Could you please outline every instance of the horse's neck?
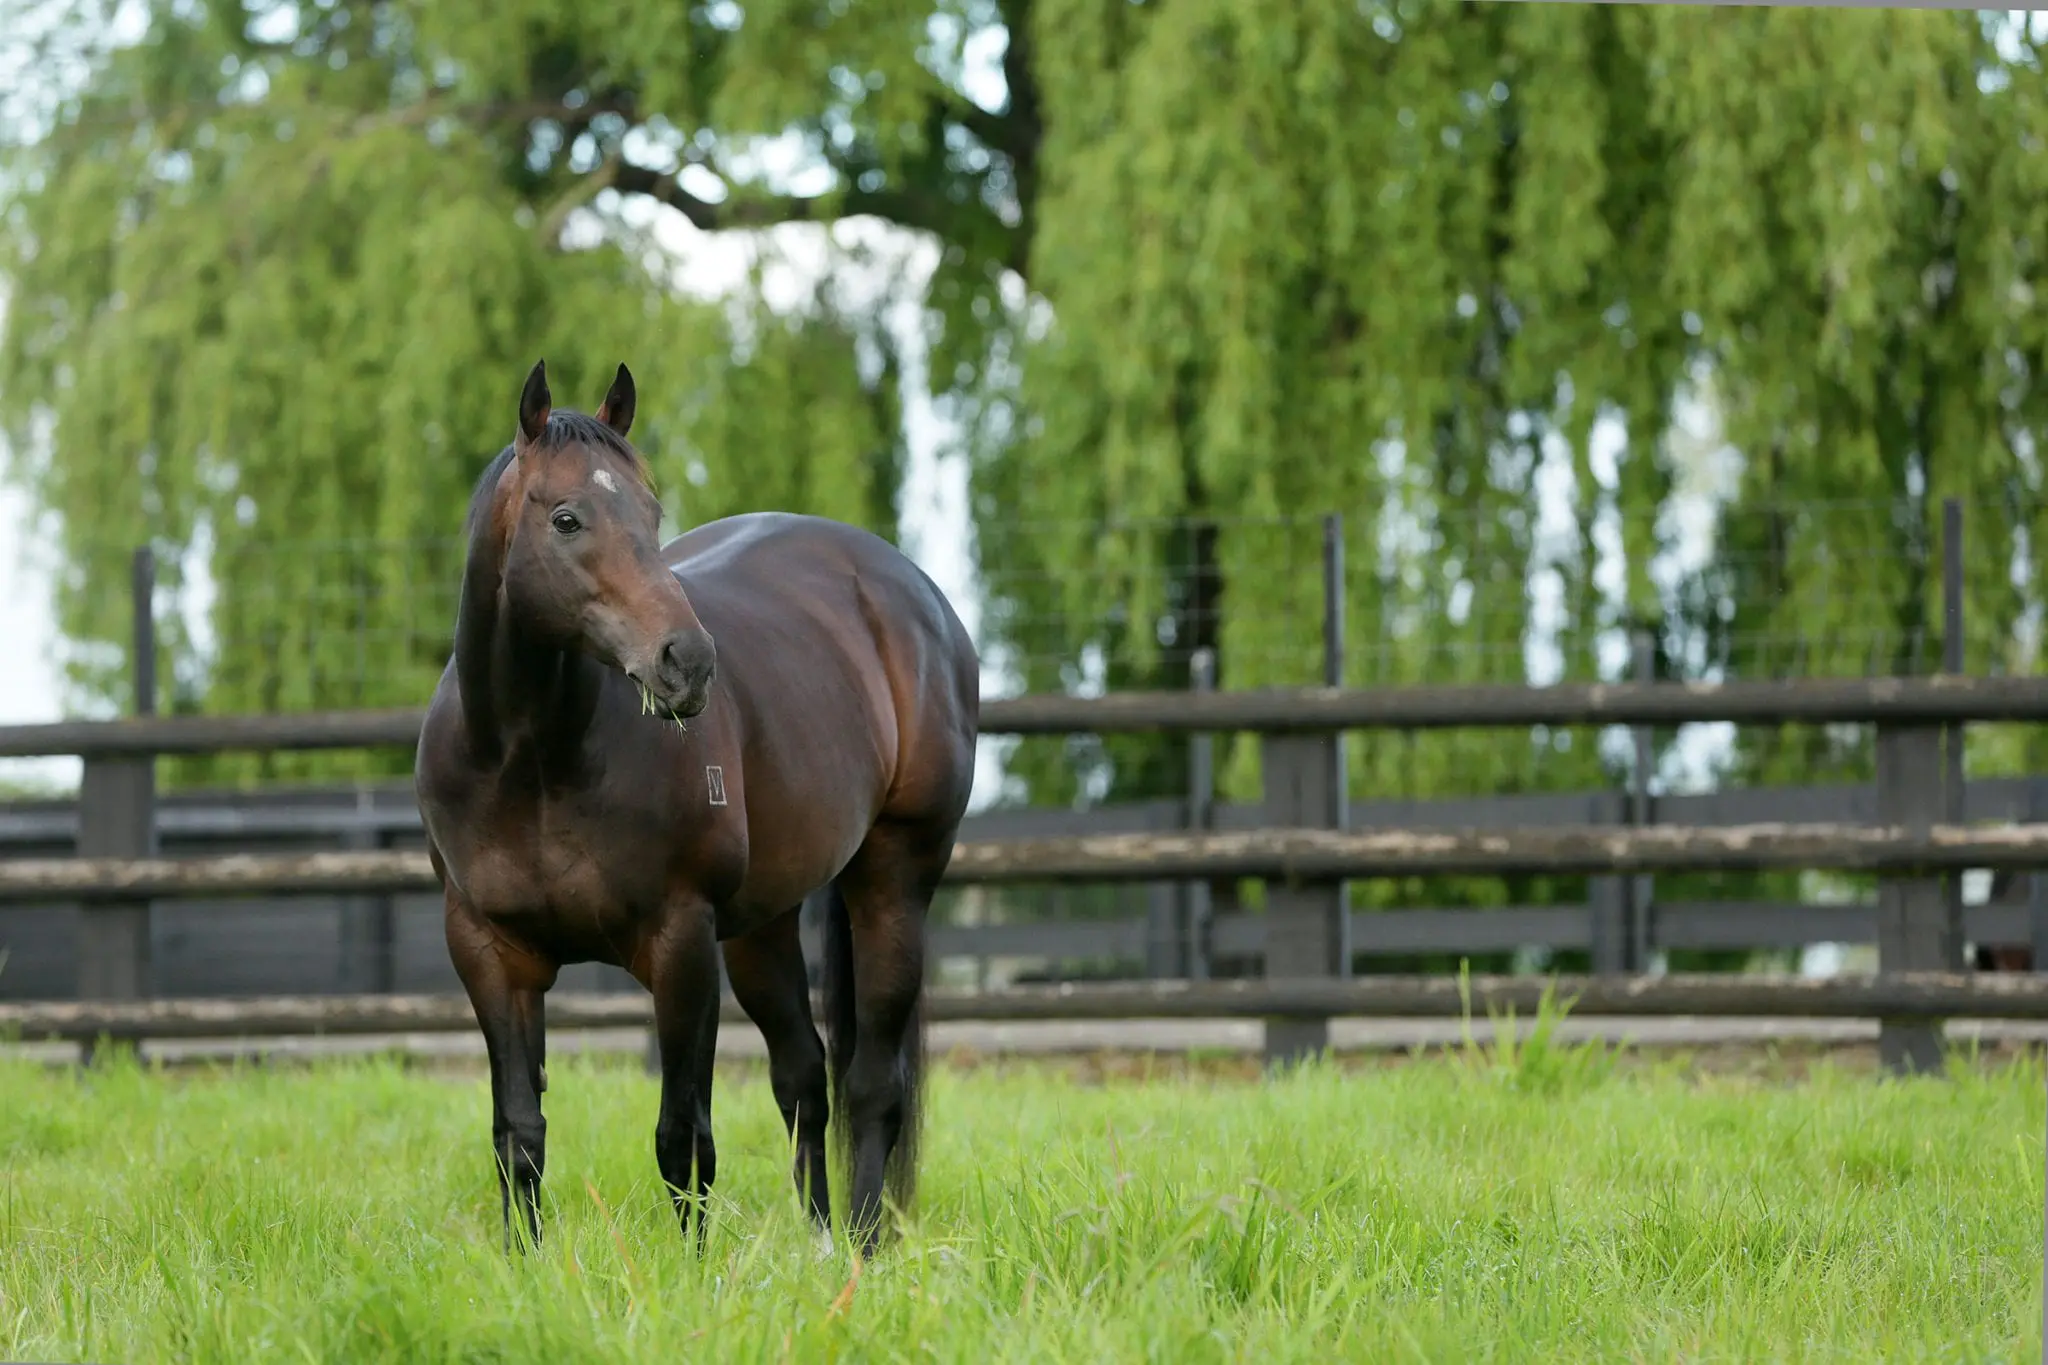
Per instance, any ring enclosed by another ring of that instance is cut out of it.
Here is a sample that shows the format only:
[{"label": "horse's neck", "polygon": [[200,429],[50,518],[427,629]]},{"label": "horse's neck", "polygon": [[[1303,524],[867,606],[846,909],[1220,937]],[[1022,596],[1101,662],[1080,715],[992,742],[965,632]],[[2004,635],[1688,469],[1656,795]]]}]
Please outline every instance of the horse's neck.
[{"label": "horse's neck", "polygon": [[456,672],[466,726],[479,754],[500,759],[509,750],[531,744],[545,750],[574,745],[591,724],[601,682],[598,665],[580,654],[541,645],[524,635],[504,602],[499,569],[492,556],[473,554],[464,580],[455,641]]}]

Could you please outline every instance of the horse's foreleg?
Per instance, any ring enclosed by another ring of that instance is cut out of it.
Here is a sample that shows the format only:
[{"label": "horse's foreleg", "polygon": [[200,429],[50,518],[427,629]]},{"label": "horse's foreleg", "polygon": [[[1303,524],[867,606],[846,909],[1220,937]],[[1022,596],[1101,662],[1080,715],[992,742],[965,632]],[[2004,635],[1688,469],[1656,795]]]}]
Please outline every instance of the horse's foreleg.
[{"label": "horse's foreleg", "polygon": [[829,1229],[830,1207],[826,1157],[828,1087],[825,1051],[812,1016],[808,978],[798,930],[798,912],[794,910],[750,933],[723,943],[727,972],[735,997],[762,1033],[769,1055],[771,1086],[794,1146],[793,1176],[800,1199],[816,1224]]},{"label": "horse's foreleg", "polygon": [[537,1202],[545,1161],[546,1125],[539,1098],[544,1088],[544,992],[553,972],[520,956],[508,962],[502,945],[481,919],[449,893],[445,927],[452,961],[470,999],[488,1048],[493,1106],[493,1137],[507,1250],[513,1246],[513,1209],[516,1204],[529,1243],[537,1246],[541,1235]]},{"label": "horse's foreleg", "polygon": [[695,1214],[697,1247],[701,1253],[706,1243],[706,1199],[715,1178],[716,1164],[711,1125],[711,1091],[719,1009],[718,945],[712,908],[695,902],[671,911],[649,945],[647,977],[653,997],[661,1074],[661,1094],[655,1146],[658,1169],[671,1194],[686,1237]]}]

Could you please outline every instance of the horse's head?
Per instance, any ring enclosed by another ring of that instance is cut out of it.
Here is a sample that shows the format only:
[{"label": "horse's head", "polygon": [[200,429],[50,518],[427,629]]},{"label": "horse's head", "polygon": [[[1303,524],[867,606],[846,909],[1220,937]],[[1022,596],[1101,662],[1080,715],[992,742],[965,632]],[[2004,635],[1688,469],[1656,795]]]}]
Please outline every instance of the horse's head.
[{"label": "horse's head", "polygon": [[595,417],[552,409],[543,361],[531,370],[521,397],[511,458],[500,478],[491,514],[503,549],[502,587],[505,609],[521,634],[552,647],[579,650],[631,677],[655,705],[681,719],[704,711],[715,672],[715,647],[681,585],[659,558],[659,506],[643,459],[626,439],[636,409],[634,381],[623,364]]}]

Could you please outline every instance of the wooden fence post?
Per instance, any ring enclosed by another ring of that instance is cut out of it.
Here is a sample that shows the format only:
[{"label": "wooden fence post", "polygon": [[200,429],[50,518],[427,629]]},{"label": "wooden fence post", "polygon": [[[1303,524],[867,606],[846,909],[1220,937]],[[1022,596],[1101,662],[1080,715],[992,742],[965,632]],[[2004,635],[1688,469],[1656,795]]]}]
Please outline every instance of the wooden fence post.
[{"label": "wooden fence post", "polygon": [[[1591,971],[1600,974],[1633,974],[1646,970],[1652,938],[1653,877],[1606,875],[1588,878]],[[1633,754],[1629,786],[1598,803],[1593,819],[1628,826],[1643,826],[1651,822],[1651,807],[1648,787],[1652,756],[1652,732],[1648,726],[1631,726]],[[1631,638],[1631,672],[1635,682],[1654,682],[1655,642],[1647,632],[1635,632]]]},{"label": "wooden fence post", "polygon": [[[155,818],[155,757],[91,757],[84,762],[78,801],[77,853],[84,857],[150,857],[159,850]],[[79,909],[77,993],[81,999],[135,1000],[150,994],[150,906],[148,900],[86,904]],[[132,666],[135,714],[147,716],[155,711],[155,642],[153,624],[154,556],[149,546],[137,548],[132,559]]]},{"label": "wooden fence post", "polygon": [[[1963,534],[1961,503],[1957,497],[1943,498],[1943,671],[1960,678],[1966,670],[1965,645]],[[1957,826],[1967,821],[1965,759],[1966,727],[1959,722],[1944,727],[1944,749],[1943,822]],[[1958,871],[1945,878],[1945,894],[1956,922],[1958,968],[1966,964],[1962,941],[1962,877]]]},{"label": "wooden fence post", "polygon": [[1182,900],[1177,885],[1162,882],[1145,884],[1144,943],[1144,978],[1153,980],[1176,979],[1186,976],[1183,961],[1185,937],[1181,930]]},{"label": "wooden fence post", "polygon": [[[1655,875],[1641,874],[1629,880],[1628,914],[1631,970],[1641,972],[1649,970],[1655,940]],[[1632,728],[1633,761],[1629,823],[1636,827],[1646,827],[1654,821],[1654,802],[1650,791],[1654,765],[1654,732],[1651,726],[1641,725]],[[1650,631],[1640,630],[1633,635],[1633,674],[1636,682],[1646,684],[1656,682],[1656,639]]]},{"label": "wooden fence post", "polygon": [[[344,979],[349,990],[370,993],[390,993],[396,989],[396,919],[394,898],[387,893],[345,898],[340,909],[340,929],[343,947]],[[391,843],[371,822],[376,808],[370,790],[359,787],[356,794],[356,811],[362,822],[347,830],[343,846],[352,851],[384,851]]]},{"label": "wooden fence post", "polygon": [[[1629,878],[1605,873],[1587,878],[1590,925],[1590,968],[1593,973],[1603,975],[1626,975],[1634,970],[1632,951],[1636,936],[1632,924]],[[1599,793],[1590,816],[1597,823],[1628,824],[1630,820],[1630,799],[1625,790]]]},{"label": "wooden fence post", "polygon": [[[2048,871],[2027,872],[2028,935],[2030,948],[2029,969],[2035,973],[2048,972]],[[2027,780],[2025,818],[2029,822],[2048,820],[2048,779],[2034,777]]]},{"label": "wooden fence post", "polygon": [[[1879,726],[1877,737],[1877,804],[1880,821],[1921,831],[1936,823],[1960,819],[1963,726]],[[1963,963],[1959,878],[1952,875],[1887,878],[1879,885],[1879,970],[1885,972],[1922,970],[1960,971]],[[1899,1074],[1939,1073],[1943,1068],[1944,1032],[1941,1020],[1880,1020],[1880,1058],[1886,1069]],[[1961,520],[1959,502],[1951,497],[1943,503],[1943,665],[1948,672],[1962,671]]]},{"label": "wooden fence post", "polygon": [[[1182,883],[1180,893],[1183,968],[1189,980],[1207,980],[1211,975],[1211,927],[1213,908],[1210,883],[1200,880]],[[1201,732],[1188,737],[1188,785],[1186,823],[1191,831],[1205,831],[1213,825],[1214,791],[1213,735]],[[1210,692],[1215,687],[1216,667],[1214,651],[1206,647],[1196,650],[1190,658],[1191,691]]]},{"label": "wooden fence post", "polygon": [[[1184,979],[1194,976],[1194,916],[1191,883],[1158,882],[1145,884],[1144,952],[1143,975],[1151,980]],[[1189,741],[1189,791],[1177,825],[1184,830],[1202,828],[1203,811],[1196,793],[1198,785],[1197,755],[1193,740]],[[1189,691],[1203,691],[1202,665],[1212,658],[1206,648],[1195,650],[1189,659]]]},{"label": "wooden fence post", "polygon": [[[1351,948],[1346,886],[1342,881],[1290,884],[1267,882],[1264,975],[1269,979],[1348,977],[1351,973]],[[1342,829],[1346,826],[1347,782],[1342,734],[1269,734],[1262,738],[1264,818],[1269,827]],[[1324,603],[1324,684],[1342,686],[1344,596],[1341,516],[1332,514],[1324,518],[1323,555]],[[1268,1065],[1286,1064],[1328,1048],[1329,1018],[1312,1016],[1273,1016],[1265,1021],[1265,1052]]]},{"label": "wooden fence post", "polygon": [[[1153,979],[1205,979],[1209,976],[1207,935],[1210,907],[1209,885],[1200,881],[1181,883],[1157,883],[1148,887],[1146,950],[1146,977]],[[1209,828],[1213,803],[1213,736],[1201,732],[1189,737],[1187,792],[1181,827],[1196,832]],[[1196,693],[1214,690],[1215,657],[1211,648],[1194,649],[1189,658],[1189,690]]]}]

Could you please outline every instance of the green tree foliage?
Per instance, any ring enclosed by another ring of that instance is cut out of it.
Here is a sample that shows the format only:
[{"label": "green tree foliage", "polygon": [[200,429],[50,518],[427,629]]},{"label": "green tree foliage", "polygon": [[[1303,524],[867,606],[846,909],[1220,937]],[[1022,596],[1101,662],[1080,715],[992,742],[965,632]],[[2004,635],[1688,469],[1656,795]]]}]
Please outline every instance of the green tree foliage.
[{"label": "green tree foliage", "polygon": [[[131,531],[252,546],[222,600],[287,602],[226,633],[205,701],[217,709],[319,703],[345,671],[364,701],[416,698],[435,660],[392,657],[377,596],[355,630],[344,577],[288,544],[445,535],[530,353],[543,348],[578,393],[622,353],[643,373],[649,451],[689,520],[743,505],[800,505],[891,526],[900,477],[902,373],[874,312],[822,300],[786,319],[677,302],[627,223],[656,203],[707,230],[874,217],[926,236],[939,261],[926,290],[932,388],[964,430],[989,599],[986,646],[1026,687],[1184,685],[1191,650],[1214,646],[1224,686],[1312,680],[1319,655],[1319,516],[1346,518],[1348,677],[1363,684],[1613,673],[1627,627],[1657,630],[1667,672],[1867,671],[1926,665],[1937,500],[1969,499],[1971,665],[2029,668],[2041,549],[2038,458],[2044,86],[2033,42],[2000,19],[1954,12],[1239,0],[723,0],[701,5],[350,1],[277,9],[154,2],[148,39],[100,61],[80,96],[12,157],[10,316],[0,380],[14,425],[54,412],[53,459],[30,475],[80,551],[64,619],[79,640],[119,639],[112,544]],[[1593,786],[1612,776],[1587,735],[1439,735],[1354,742],[1356,790],[1405,794]],[[1040,801],[1175,789],[1179,747],[1135,739],[1020,747],[1012,765]],[[1685,394],[1707,394],[1741,465],[1704,567],[1675,567],[1674,499],[1699,473],[1671,426]],[[1867,769],[1867,741],[1766,735],[1740,751],[1751,775],[1808,778]],[[967,42],[1001,32],[1000,94],[970,98]],[[760,169],[773,137],[808,148],[806,173],[777,180]],[[1256,750],[1238,744],[1226,770],[1232,792],[1254,790]],[[273,688],[261,693],[227,662],[238,647]],[[1608,460],[1592,438],[1602,417],[1625,437]],[[1991,736],[1988,756],[2021,762],[2020,740]],[[423,558],[405,571],[445,585],[449,567]]]},{"label": "green tree foliage", "polygon": [[[1045,589],[1010,615],[1071,637],[1023,644],[1027,687],[1055,686],[1072,668],[1072,636],[1092,635],[1116,685],[1182,685],[1189,647],[1216,644],[1226,685],[1311,681],[1319,568],[1308,514],[1341,511],[1349,529],[1348,670],[1354,683],[1523,679],[1539,642],[1567,678],[1621,672],[1626,628],[1655,630],[1666,675],[1881,672],[1930,666],[1938,499],[1967,501],[1971,667],[2037,668],[2026,617],[2041,601],[2040,389],[2041,126],[2048,90],[2028,36],[1964,14],[1526,5],[1277,6],[1230,0],[1134,6],[1040,0],[1032,30],[1047,124],[1031,279],[1057,320],[1025,354],[1015,400],[1031,435],[988,451],[979,487],[985,542],[1003,507],[1027,500],[1050,529],[1027,543]],[[1585,787],[1611,780],[1588,735],[1355,736],[1353,791],[1374,795]],[[1687,393],[1709,396],[1743,468],[1720,506],[1705,566],[1676,570],[1675,504],[1700,464],[1672,435],[1674,407]],[[1869,775],[1868,734],[1744,735],[1735,776],[1813,782]],[[1578,888],[1494,881],[1457,887],[1378,887],[1392,900],[1543,900]],[[1211,522],[1197,561],[1156,535],[1098,536],[1093,522],[1171,516]],[[1070,747],[1042,741],[1016,756],[1038,790],[1075,790],[1088,774]],[[1547,542],[1535,516],[1542,487],[1562,474],[1571,533]],[[1977,772],[2048,756],[1992,733],[1978,738]],[[1257,791],[1256,747],[1242,738],[1227,772],[1235,795]],[[1604,415],[1626,435],[1609,472],[1597,472],[1592,429]],[[1112,741],[1109,766],[1173,781],[1172,764],[1139,765],[1134,741]],[[1557,610],[1538,621],[1530,588],[1548,580]],[[1272,552],[1283,525],[1297,548]]]},{"label": "green tree foliage", "polygon": [[[2041,416],[2042,325],[2031,301],[2044,241],[2040,127],[2048,102],[2031,44],[2011,33],[2008,59],[1977,15],[1545,5],[1274,6],[1237,0],[1135,6],[1041,0],[1033,32],[1048,123],[1032,278],[1058,319],[1023,362],[1020,400],[1036,432],[991,454],[986,506],[1028,496],[1069,538],[1037,546],[1049,566],[1095,553],[1094,518],[1217,516],[1222,670],[1229,685],[1300,681],[1315,555],[1232,563],[1233,521],[1343,511],[1351,528],[1353,661],[1361,682],[1523,677],[1532,573],[1559,575],[1564,673],[1592,675],[1603,632],[1650,623],[1688,668],[1783,669],[1758,643],[1805,637],[1804,672],[1902,668],[1936,591],[1929,551],[1936,499],[1954,493],[1970,501],[1976,664],[2025,665],[2000,646],[2038,590],[2040,481],[2030,437]],[[1660,589],[1649,571],[1666,546],[1657,521],[1680,475],[1666,439],[1676,398],[1708,382],[1746,469],[1722,520],[1719,575]],[[1448,735],[1357,744],[1360,782],[1375,792],[1584,780],[1586,756]],[[1152,623],[1174,600],[1154,562],[1064,580],[1058,615]],[[1569,462],[1576,542],[1547,553],[1534,524],[1549,439]],[[1607,413],[1628,435],[1611,481],[1594,478],[1590,430]],[[1612,523],[1618,583],[1602,591],[1593,546],[1600,522]],[[1157,654],[1151,629],[1124,630],[1135,673]],[[1818,757],[1804,748],[1771,768],[1798,772]]]},{"label": "green tree foliage", "polygon": [[[289,12],[160,6],[143,41],[114,51],[46,134],[15,149],[5,263],[11,296],[0,383],[24,478],[61,519],[60,621],[84,645],[127,639],[126,560],[135,543],[206,544],[219,588],[212,657],[199,660],[166,613],[179,705],[240,712],[419,703],[444,665],[459,570],[461,514],[475,476],[511,433],[518,384],[536,353],[546,355],[561,400],[590,409],[619,359],[631,361],[644,395],[636,437],[652,459],[672,513],[697,519],[760,504],[831,513],[894,534],[900,439],[893,363],[863,364],[855,343],[871,328],[819,301],[795,324],[681,301],[649,267],[644,243],[622,229],[592,248],[566,249],[567,205],[555,180],[532,169],[557,123],[447,105],[429,73],[450,69],[423,17],[383,4]],[[105,646],[76,653],[73,673],[88,695],[120,697],[126,658]],[[267,760],[272,774],[389,769],[405,756]],[[457,85],[494,108],[489,68]],[[173,592],[184,561],[171,554],[164,573]],[[37,418],[51,422],[47,446],[31,439]],[[247,770],[208,762],[195,775]]]}]

